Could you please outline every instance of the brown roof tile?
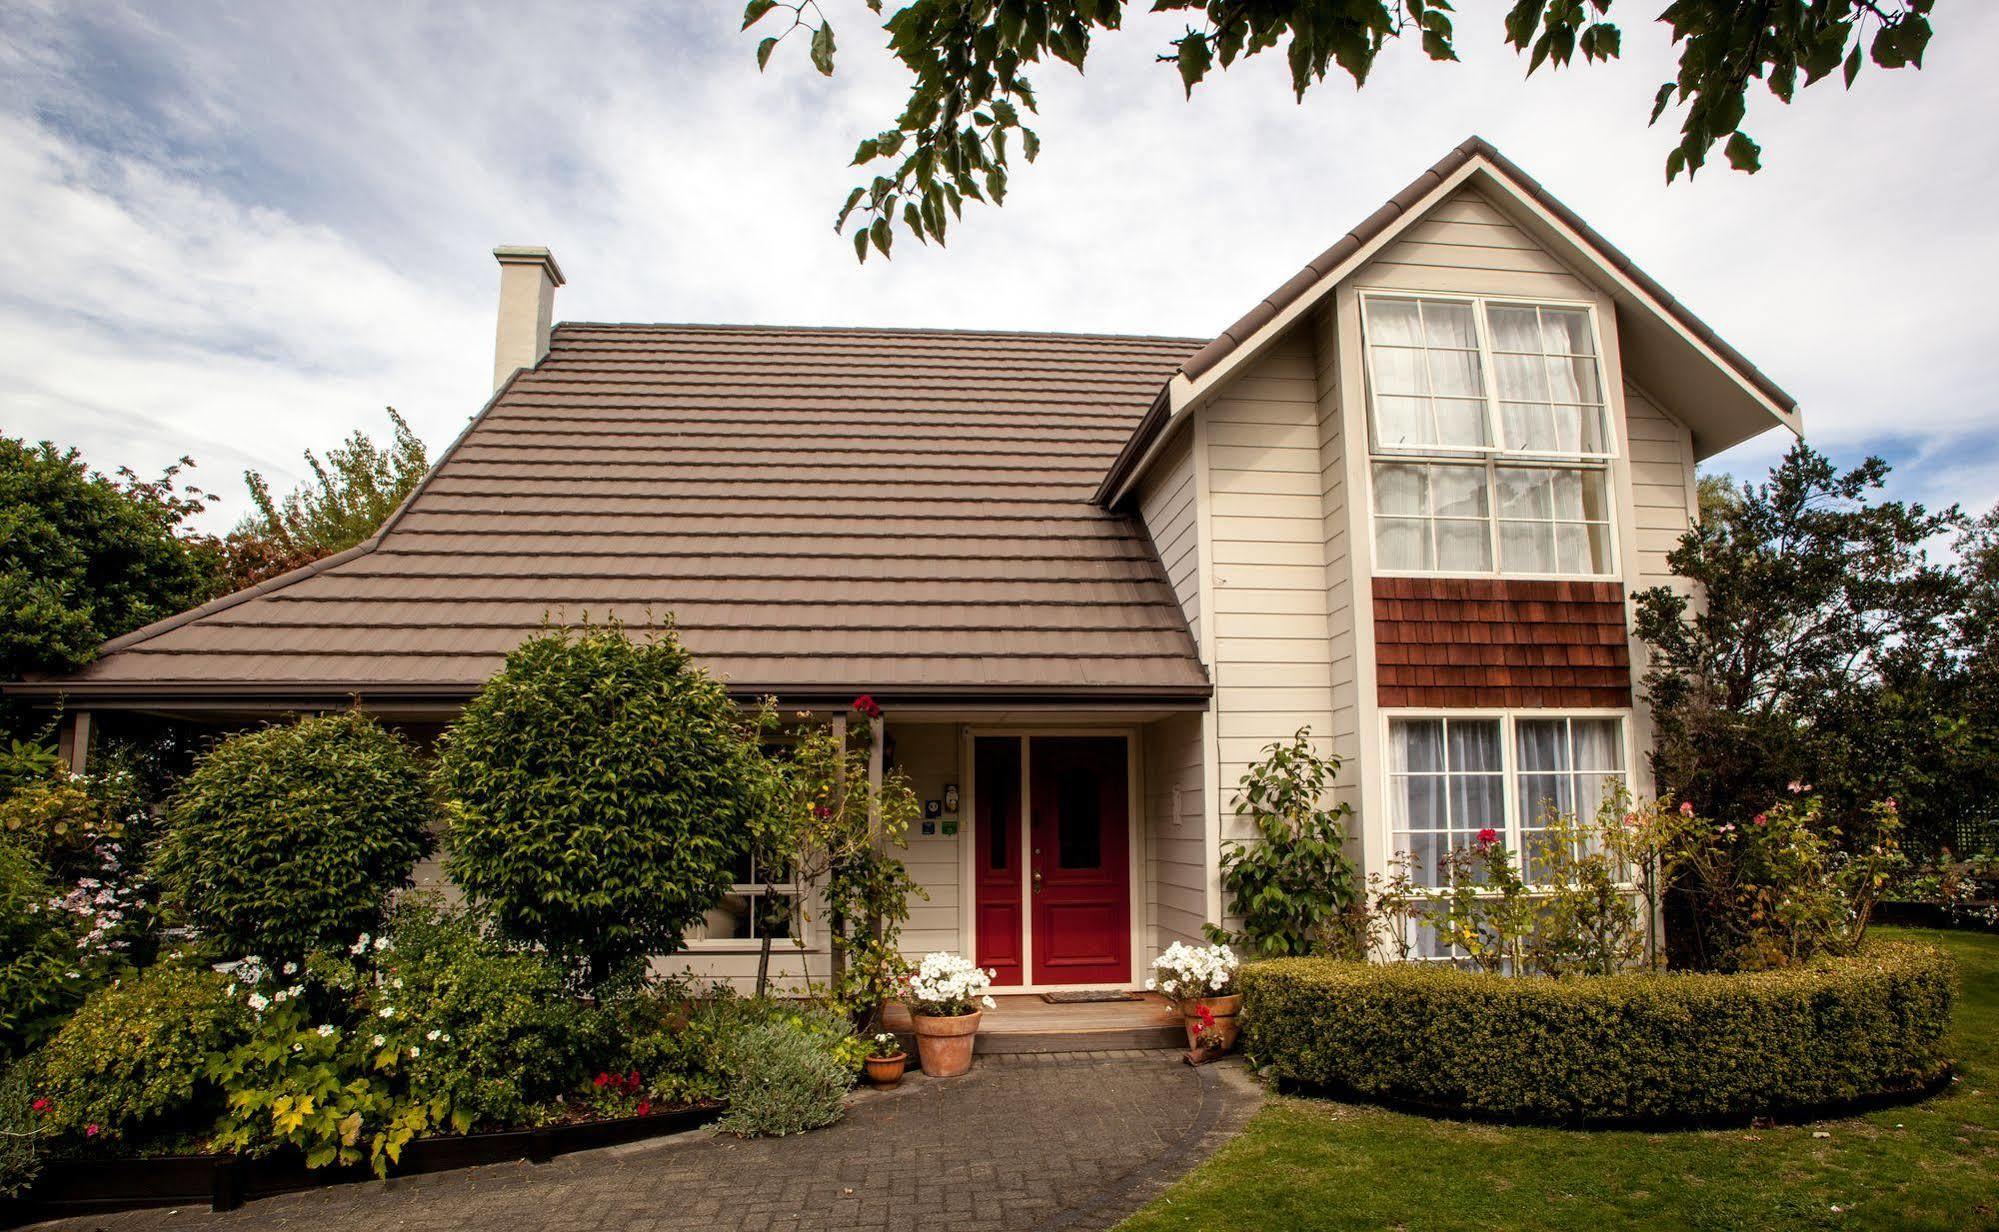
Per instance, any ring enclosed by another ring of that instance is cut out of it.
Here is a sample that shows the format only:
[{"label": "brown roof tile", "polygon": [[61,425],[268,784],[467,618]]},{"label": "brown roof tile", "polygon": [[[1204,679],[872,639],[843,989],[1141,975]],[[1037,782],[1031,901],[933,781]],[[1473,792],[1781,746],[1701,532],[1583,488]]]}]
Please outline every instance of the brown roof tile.
[{"label": "brown roof tile", "polygon": [[1194,339],[878,330],[562,324],[546,360],[505,387],[372,545],[115,641],[100,660],[56,686],[109,696],[321,688],[469,693],[547,616],[644,622],[672,612],[690,649],[741,692],[817,695],[1202,696],[1210,689],[1178,606],[1140,524],[1091,502],[1099,480]]}]

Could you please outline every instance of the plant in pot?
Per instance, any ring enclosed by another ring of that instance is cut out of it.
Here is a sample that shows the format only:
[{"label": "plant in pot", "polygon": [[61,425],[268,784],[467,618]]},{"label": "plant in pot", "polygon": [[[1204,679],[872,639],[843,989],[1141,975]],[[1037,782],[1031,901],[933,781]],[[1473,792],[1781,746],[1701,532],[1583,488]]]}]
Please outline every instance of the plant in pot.
[{"label": "plant in pot", "polygon": [[878,1086],[887,1087],[896,1085],[903,1076],[909,1058],[892,1032],[880,1032],[874,1036],[864,1063],[866,1075],[870,1082]]},{"label": "plant in pot", "polygon": [[925,955],[915,972],[907,978],[905,1000],[909,1003],[922,1071],[931,1077],[955,1077],[969,1071],[982,1008],[993,1008],[995,1004],[987,992],[995,975],[950,952],[935,952]]},{"label": "plant in pot", "polygon": [[1176,941],[1151,965],[1154,973],[1145,986],[1178,1002],[1191,1051],[1221,1055],[1233,1047],[1238,1033],[1237,1019],[1242,1001],[1237,984],[1239,961],[1228,945],[1189,946]]}]

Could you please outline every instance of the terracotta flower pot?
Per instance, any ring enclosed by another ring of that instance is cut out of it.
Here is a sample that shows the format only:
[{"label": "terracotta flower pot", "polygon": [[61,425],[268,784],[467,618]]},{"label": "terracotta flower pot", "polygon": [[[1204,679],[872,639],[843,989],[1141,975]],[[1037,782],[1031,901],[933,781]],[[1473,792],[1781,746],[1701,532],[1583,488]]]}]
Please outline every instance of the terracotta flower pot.
[{"label": "terracotta flower pot", "polygon": [[976,1010],[969,1014],[953,1016],[935,1016],[914,1012],[912,1018],[922,1070],[927,1076],[940,1078],[964,1075],[971,1067],[975,1039],[982,1013]]},{"label": "terracotta flower pot", "polygon": [[889,1057],[866,1057],[864,1064],[867,1079],[876,1086],[887,1087],[896,1085],[903,1077],[908,1060],[907,1053],[899,1053]]},{"label": "terracotta flower pot", "polygon": [[[1243,998],[1238,994],[1221,997],[1191,998],[1181,1002],[1180,1007],[1190,1049],[1204,1048],[1225,1053],[1232,1049],[1238,1036],[1237,1018]],[[1213,1017],[1213,1025],[1204,1028],[1200,1011],[1204,1005]]]}]

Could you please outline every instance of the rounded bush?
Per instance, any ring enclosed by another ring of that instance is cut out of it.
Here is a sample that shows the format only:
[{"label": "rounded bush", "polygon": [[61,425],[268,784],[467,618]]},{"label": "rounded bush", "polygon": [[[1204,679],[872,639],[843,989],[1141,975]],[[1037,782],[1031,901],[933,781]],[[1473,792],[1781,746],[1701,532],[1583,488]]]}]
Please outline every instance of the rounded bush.
[{"label": "rounded bush", "polygon": [[205,1130],[222,1104],[219,1089],[204,1076],[207,1056],[234,1045],[249,1033],[249,1014],[227,978],[212,971],[161,964],[94,993],[40,1052],[41,1096],[49,1101],[46,1127],[80,1141],[87,1136],[126,1141]]},{"label": "rounded bush", "polygon": [[511,938],[587,964],[594,984],[636,959],[679,950],[684,934],[725,891],[755,817],[769,799],[759,751],[723,685],[699,669],[669,629],[639,639],[612,625],[545,632],[516,648],[440,741],[438,763],[455,811],[447,836],[449,876]]},{"label": "rounded bush", "polygon": [[839,1041],[794,1019],[777,1019],[743,1031],[729,1048],[728,1112],[717,1122],[718,1129],[744,1137],[783,1136],[832,1124],[843,1116],[845,1095],[855,1079],[854,1064],[840,1055]]},{"label": "rounded bush", "polygon": [[1945,1049],[1956,986],[1955,965],[1946,951],[1917,943],[1876,941],[1851,956],[1825,959],[1787,970],[1732,975],[1635,973],[1561,980],[1507,977],[1427,964],[1373,965],[1326,959],[1283,959],[1254,964],[1243,971],[1245,1046],[1258,1062],[1291,1082],[1469,1115],[1557,1123],[1724,1121],[1835,1105],[1921,1089],[1949,1068]]},{"label": "rounded bush", "polygon": [[408,884],[415,862],[428,852],[433,809],[425,778],[405,740],[358,712],[348,710],[238,735],[221,742],[195,767],[169,805],[168,825],[152,865],[166,910],[235,954],[293,958],[319,947],[345,946],[361,932],[378,929],[390,894]]}]

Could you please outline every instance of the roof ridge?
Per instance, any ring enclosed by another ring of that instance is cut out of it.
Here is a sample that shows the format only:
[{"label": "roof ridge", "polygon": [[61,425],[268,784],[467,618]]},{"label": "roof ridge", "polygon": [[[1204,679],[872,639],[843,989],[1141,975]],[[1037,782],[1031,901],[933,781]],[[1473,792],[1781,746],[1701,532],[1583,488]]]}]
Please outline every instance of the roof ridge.
[{"label": "roof ridge", "polygon": [[748,323],[565,321],[556,322],[552,329],[672,330],[726,333],[783,333],[916,336],[1134,342],[1184,343],[1198,346],[1210,341],[1209,337],[1088,331],[1027,330],[857,325],[815,325]]}]

